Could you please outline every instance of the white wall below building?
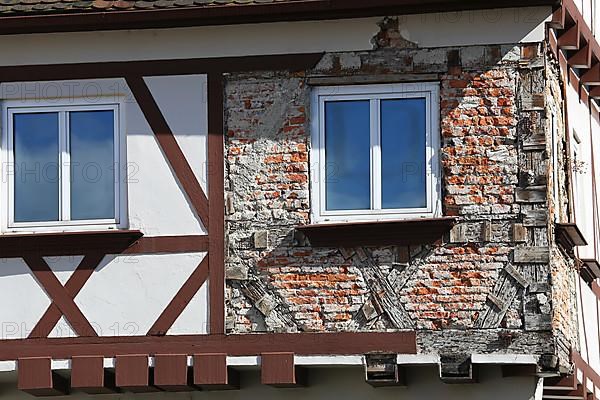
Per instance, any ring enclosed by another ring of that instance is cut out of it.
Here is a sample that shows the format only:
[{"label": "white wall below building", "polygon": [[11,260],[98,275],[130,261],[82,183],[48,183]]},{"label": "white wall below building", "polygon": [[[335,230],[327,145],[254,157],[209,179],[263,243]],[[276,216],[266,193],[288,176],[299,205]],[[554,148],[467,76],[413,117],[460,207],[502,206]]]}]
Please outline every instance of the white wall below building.
[{"label": "white wall below building", "polygon": [[[309,370],[309,386],[305,388],[281,389],[260,385],[260,371],[244,371],[241,376],[241,391],[223,391],[180,393],[162,393],[138,395],[122,394],[95,396],[100,399],[116,399],[125,400],[142,398],[146,400],[193,400],[197,399],[216,400],[277,400],[281,399],[292,400],[308,399],[315,400],[335,400],[339,399],[352,400],[390,400],[394,399],[411,400],[509,400],[537,400],[536,395],[537,382],[535,377],[523,377],[503,378],[500,367],[481,367],[479,384],[447,385],[438,380],[438,371],[436,367],[421,367],[409,369],[407,387],[372,388],[364,381],[364,371],[361,367],[349,368],[322,368]],[[30,399],[30,395],[15,391],[15,372],[0,374],[0,381],[4,383],[0,387],[0,398],[21,399]],[[90,399],[90,395],[74,394],[63,399]]]}]

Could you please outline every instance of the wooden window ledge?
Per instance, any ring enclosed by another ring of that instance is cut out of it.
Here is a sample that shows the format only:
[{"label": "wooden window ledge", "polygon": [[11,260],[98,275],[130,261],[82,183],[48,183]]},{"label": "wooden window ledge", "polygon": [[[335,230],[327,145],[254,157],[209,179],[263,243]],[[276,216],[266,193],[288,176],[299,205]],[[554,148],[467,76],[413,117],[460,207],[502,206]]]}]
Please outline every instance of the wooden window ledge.
[{"label": "wooden window ledge", "polygon": [[457,221],[455,217],[444,217],[442,218],[429,218],[366,222],[354,222],[306,225],[295,228],[307,237],[313,247],[346,247],[369,246],[399,245],[406,246],[439,243],[444,235],[450,231]]},{"label": "wooden window ledge", "polygon": [[556,242],[569,254],[573,254],[574,247],[581,246],[585,246],[588,244],[582,233],[576,224],[572,223],[555,223],[555,230]]},{"label": "wooden window ledge", "polygon": [[0,256],[4,258],[21,257],[26,255],[35,254],[45,256],[59,256],[82,255],[95,252],[107,254],[120,254],[144,235],[138,230],[108,230],[106,231],[87,231],[29,234],[0,234]]}]

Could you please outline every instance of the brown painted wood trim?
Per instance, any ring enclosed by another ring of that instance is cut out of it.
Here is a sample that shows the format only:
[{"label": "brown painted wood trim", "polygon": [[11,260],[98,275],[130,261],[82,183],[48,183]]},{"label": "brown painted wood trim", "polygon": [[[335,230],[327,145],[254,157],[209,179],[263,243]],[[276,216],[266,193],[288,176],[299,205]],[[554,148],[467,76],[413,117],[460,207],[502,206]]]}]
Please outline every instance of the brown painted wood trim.
[{"label": "brown painted wood trim", "polygon": [[152,375],[149,368],[148,354],[129,354],[127,355],[116,355],[115,360],[115,382],[117,387],[124,390],[136,393],[143,393],[156,391],[156,388],[152,387]]},{"label": "brown painted wood trim", "polygon": [[[86,255],[68,280],[64,287],[69,296],[74,299],[92,275],[94,271],[104,258],[103,254],[97,253]],[[31,332],[28,338],[46,338],[58,322],[63,314],[54,300],[40,319]]]},{"label": "brown painted wood trim", "polygon": [[190,166],[175,137],[154,98],[142,76],[126,75],[126,82],[151,128],[174,174],[202,223],[207,229],[209,225],[208,206],[208,200],[198,180]]},{"label": "brown painted wood trim", "polygon": [[[459,0],[372,0],[368,2],[357,0],[305,0],[290,2],[275,2],[267,4],[237,5],[236,6],[212,4],[208,7],[187,7],[157,10],[133,10],[102,12],[86,10],[77,13],[41,15],[21,15],[0,18],[0,34],[63,32],[105,30],[163,28],[267,22],[350,18],[435,12],[512,7],[523,7],[523,1],[515,0],[475,0],[466,2]],[[527,6],[556,5],[557,0],[528,0]]]},{"label": "brown painted wood trim", "polygon": [[261,353],[261,384],[268,385],[280,388],[286,388],[306,385],[305,375],[300,368],[296,368],[294,362],[294,353],[284,352],[277,353]]},{"label": "brown painted wood trim", "polygon": [[19,257],[27,255],[58,256],[81,255],[91,253],[118,254],[122,252],[143,235],[140,231],[132,230],[108,230],[106,231],[72,232],[26,234],[8,234],[0,235],[0,253],[4,258]]},{"label": "brown painted wood trim", "polygon": [[582,84],[588,85],[591,86],[596,86],[600,85],[600,63],[596,63],[595,65],[591,66],[591,68],[582,75],[580,80]]},{"label": "brown painted wood trim", "polygon": [[576,22],[573,26],[569,28],[563,33],[558,37],[558,48],[565,50],[578,50],[580,46],[580,40],[581,36],[580,29],[580,25]]},{"label": "brown painted wood trim", "polygon": [[592,87],[590,91],[589,96],[590,97],[595,99],[600,98],[600,86],[594,86],[596,87]]},{"label": "brown painted wood trim", "polygon": [[416,354],[416,333],[412,331],[390,333],[356,333],[352,332],[326,333],[272,334],[222,335],[158,336],[124,337],[93,337],[32,339],[20,339],[0,341],[0,361],[13,360],[24,357],[50,357],[54,359],[68,359],[74,356],[90,355],[108,357],[119,355],[152,354],[189,354],[224,353],[233,356],[255,356],[265,352],[292,352],[298,355],[350,355],[365,354],[374,352],[383,353]]},{"label": "brown painted wood trim", "polygon": [[221,353],[214,354],[195,354],[193,357],[194,384],[199,387],[210,390],[226,390],[239,389],[239,372],[227,367],[227,354]]},{"label": "brown painted wood trim", "polygon": [[225,251],[224,187],[224,79],[221,73],[208,74],[208,127],[209,131],[208,138],[208,170],[210,217],[212,222],[209,228],[209,301],[210,334],[225,334],[225,260],[224,255]]},{"label": "brown painted wood trim", "polygon": [[89,394],[104,394],[116,392],[114,373],[104,368],[104,359],[100,356],[76,356],[71,359],[71,388]]},{"label": "brown painted wood trim", "polygon": [[435,243],[439,241],[449,232],[456,222],[455,217],[446,217],[442,218],[428,218],[404,220],[366,222],[357,222],[322,224],[300,226],[295,229],[307,236],[312,246],[317,247],[344,247],[367,246],[396,245],[408,246]]},{"label": "brown painted wood trim", "polygon": [[183,285],[156,321],[148,331],[148,335],[165,335],[193,298],[206,281],[208,277],[208,271],[209,259],[207,254],[203,259]]},{"label": "brown painted wood trim", "polygon": [[188,391],[192,390],[192,380],[191,369],[188,368],[186,354],[156,354],[154,361],[154,385],[162,390],[175,392],[182,391]]},{"label": "brown painted wood trim", "polygon": [[573,55],[569,57],[568,62],[572,67],[576,68],[589,69],[592,64],[592,58],[591,45],[587,44],[582,47]]},{"label": "brown painted wood trim", "polygon": [[[585,377],[591,380],[596,386],[600,386],[600,376],[583,358],[579,353],[572,349],[571,355],[572,361],[577,369],[581,371]],[[575,384],[577,382],[576,376],[574,377]]]},{"label": "brown painted wood trim", "polygon": [[564,29],[565,25],[565,15],[564,11],[562,7],[557,7],[553,12],[552,16],[551,21],[547,23],[547,27],[554,29]]},{"label": "brown painted wood trim", "polygon": [[88,336],[92,337],[97,336],[97,334],[87,319],[75,303],[73,298],[61,283],[42,257],[29,255],[23,258],[33,273],[36,279],[46,292],[53,302],[60,310],[65,317],[69,322],[73,330],[80,336]]},{"label": "brown painted wood trim", "polygon": [[47,357],[38,357],[36,358],[18,358],[18,389],[34,396],[59,396],[67,393],[67,382],[51,370],[51,358]]},{"label": "brown painted wood trim", "polygon": [[38,65],[0,66],[0,74],[3,83],[16,82],[24,82],[46,80],[65,80],[115,78],[149,76],[182,75],[210,73],[237,72],[244,72],[262,70],[279,70],[302,71],[309,69],[316,65],[322,57],[324,53],[306,53],[302,54],[293,54],[208,58],[185,59],[107,62]]},{"label": "brown painted wood trim", "polygon": [[206,252],[208,251],[208,235],[189,235],[187,236],[171,236],[145,237],[141,238],[124,251],[123,254],[155,254],[166,253],[170,254],[179,253]]}]

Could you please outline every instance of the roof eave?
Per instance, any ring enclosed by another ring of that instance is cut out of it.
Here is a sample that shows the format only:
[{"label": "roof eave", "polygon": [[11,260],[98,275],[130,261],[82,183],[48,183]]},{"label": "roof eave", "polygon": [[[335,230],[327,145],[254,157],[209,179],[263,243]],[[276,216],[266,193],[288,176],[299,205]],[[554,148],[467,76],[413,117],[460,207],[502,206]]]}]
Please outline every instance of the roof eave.
[{"label": "roof eave", "polygon": [[111,30],[167,28],[285,21],[318,20],[380,16],[496,8],[543,6],[554,6],[559,4],[561,0],[375,0],[367,2],[361,0],[300,0],[291,2],[261,4],[190,7],[166,9],[110,11],[84,11],[56,14],[16,15],[0,17],[0,35],[14,34]]}]

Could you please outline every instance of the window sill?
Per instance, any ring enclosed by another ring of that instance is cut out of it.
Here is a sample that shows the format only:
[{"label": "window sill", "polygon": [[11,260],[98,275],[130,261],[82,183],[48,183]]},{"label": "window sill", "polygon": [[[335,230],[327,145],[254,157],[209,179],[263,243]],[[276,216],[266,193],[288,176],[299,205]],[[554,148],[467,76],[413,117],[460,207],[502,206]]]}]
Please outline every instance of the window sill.
[{"label": "window sill", "polygon": [[455,217],[443,217],[441,218],[426,218],[405,220],[362,222],[354,222],[327,224],[319,224],[299,226],[295,229],[307,236],[313,247],[345,247],[368,246],[400,245],[404,246],[439,243],[443,236],[450,231],[457,221]]},{"label": "window sill", "polygon": [[83,255],[94,252],[109,254],[120,254],[144,235],[138,230],[108,230],[106,231],[90,231],[26,234],[0,234],[0,255],[4,258],[20,257],[30,254],[36,254],[46,256],[62,256]]},{"label": "window sill", "polygon": [[555,223],[555,235],[557,244],[563,248],[568,254],[572,255],[575,247],[580,246],[584,246],[588,245],[588,244],[582,233],[576,224],[570,223]]}]

